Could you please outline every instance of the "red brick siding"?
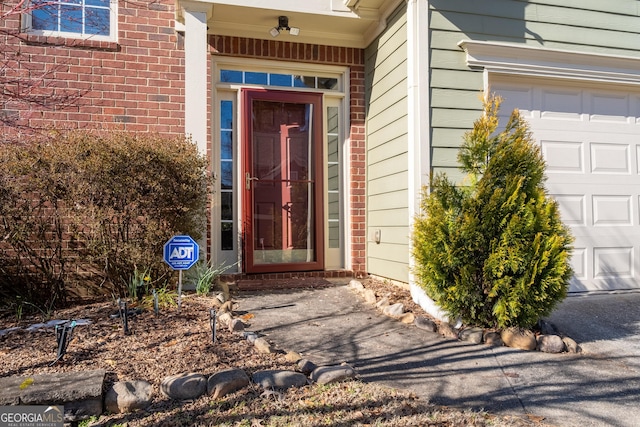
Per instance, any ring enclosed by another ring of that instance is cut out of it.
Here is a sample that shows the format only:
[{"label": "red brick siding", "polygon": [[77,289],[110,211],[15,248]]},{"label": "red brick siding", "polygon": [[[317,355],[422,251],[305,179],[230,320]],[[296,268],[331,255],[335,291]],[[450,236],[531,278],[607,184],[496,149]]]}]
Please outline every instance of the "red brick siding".
[{"label": "red brick siding", "polygon": [[[179,46],[178,34],[174,31],[175,5],[174,0],[158,0],[150,5],[140,2],[119,1],[118,14],[118,41],[114,42],[69,39],[19,34],[20,16],[14,15],[0,21],[0,28],[15,34],[0,36],[0,61],[8,61],[5,72],[10,75],[23,76],[23,81],[39,81],[38,92],[44,95],[81,95],[65,106],[42,106],[1,99],[0,114],[17,116],[17,124],[24,128],[54,127],[59,128],[112,128],[144,132],[157,132],[169,135],[184,135],[184,52]],[[3,129],[3,134],[8,135],[11,129]]]},{"label": "red brick siding", "polygon": [[359,276],[366,274],[366,210],[365,171],[366,167],[365,156],[365,114],[364,49],[309,44],[212,35],[209,41],[212,54],[239,57],[274,59],[322,64],[348,66],[350,70],[350,129],[349,136],[351,144],[349,151],[351,165],[349,194],[351,226],[348,237],[351,245],[351,264],[354,275]]}]

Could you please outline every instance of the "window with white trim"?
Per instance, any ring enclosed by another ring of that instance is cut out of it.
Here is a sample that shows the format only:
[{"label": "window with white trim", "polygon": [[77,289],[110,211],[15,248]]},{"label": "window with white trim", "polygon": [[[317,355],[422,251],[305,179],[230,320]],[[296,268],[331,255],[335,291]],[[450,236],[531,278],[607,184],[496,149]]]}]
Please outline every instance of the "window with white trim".
[{"label": "window with white trim", "polygon": [[103,40],[115,40],[117,19],[116,11],[117,5],[117,0],[33,0],[29,3],[24,16],[24,31],[38,35]]}]

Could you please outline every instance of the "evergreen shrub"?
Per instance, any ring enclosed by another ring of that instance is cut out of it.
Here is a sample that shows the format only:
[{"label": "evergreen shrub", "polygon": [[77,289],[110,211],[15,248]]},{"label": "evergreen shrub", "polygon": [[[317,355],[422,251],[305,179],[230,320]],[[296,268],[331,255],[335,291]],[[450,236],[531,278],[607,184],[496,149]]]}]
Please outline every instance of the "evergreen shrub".
[{"label": "evergreen shrub", "polygon": [[459,318],[467,324],[489,327],[531,327],[543,316],[547,315],[565,297],[572,274],[570,263],[572,237],[568,228],[562,223],[557,204],[547,193],[545,187],[545,163],[525,121],[516,109],[503,130],[497,133],[500,98],[493,96],[484,102],[484,115],[475,122],[473,130],[466,134],[458,158],[467,180],[458,187],[443,175],[433,177],[430,190],[424,188],[420,214],[416,218],[412,237],[416,280],[430,297],[454,318]]}]

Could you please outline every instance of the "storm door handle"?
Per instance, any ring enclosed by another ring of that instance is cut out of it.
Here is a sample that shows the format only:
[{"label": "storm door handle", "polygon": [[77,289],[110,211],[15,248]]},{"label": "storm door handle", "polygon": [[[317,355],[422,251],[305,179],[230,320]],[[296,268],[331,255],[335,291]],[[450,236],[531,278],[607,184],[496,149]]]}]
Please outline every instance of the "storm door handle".
[{"label": "storm door handle", "polygon": [[250,190],[251,188],[251,181],[256,180],[256,181],[260,179],[256,177],[252,177],[249,172],[246,172],[245,177],[245,184],[246,190]]}]

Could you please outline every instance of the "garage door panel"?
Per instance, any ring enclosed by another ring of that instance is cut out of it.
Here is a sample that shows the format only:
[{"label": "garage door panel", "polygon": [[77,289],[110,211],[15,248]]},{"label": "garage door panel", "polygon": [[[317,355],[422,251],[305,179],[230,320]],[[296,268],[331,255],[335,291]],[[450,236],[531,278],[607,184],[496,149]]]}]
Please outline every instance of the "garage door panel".
[{"label": "garage door panel", "polygon": [[593,215],[593,226],[608,227],[629,226],[633,225],[632,202],[632,195],[626,196],[595,195],[592,197]]},{"label": "garage door panel", "polygon": [[578,247],[574,247],[572,255],[571,264],[574,274],[575,279],[582,280],[586,280],[588,276],[587,275],[587,248]]},{"label": "garage door panel", "polygon": [[618,90],[604,85],[587,87],[564,82],[560,84],[511,78],[504,86],[506,90],[502,92],[500,81],[491,81],[492,90],[504,97],[505,116],[514,108],[527,112],[527,120],[533,135],[539,143],[546,162],[547,180],[545,184],[548,192],[557,201],[562,219],[570,227],[575,239],[571,262],[574,272],[570,292],[640,288],[640,91]]},{"label": "garage door panel", "polygon": [[566,90],[554,88],[552,89],[544,89],[540,90],[541,97],[540,116],[542,120],[580,121],[583,110],[583,98],[581,90]]},{"label": "garage door panel", "polygon": [[585,195],[551,195],[557,201],[562,220],[565,224],[575,226],[586,226],[587,223],[585,199]]},{"label": "garage door panel", "polygon": [[630,166],[631,162],[630,154],[631,150],[629,144],[599,143],[590,143],[591,163],[591,173],[619,174],[631,174]]},{"label": "garage door panel", "polygon": [[594,279],[609,279],[613,278],[634,279],[634,247],[604,247],[602,248],[594,248],[593,275]]},{"label": "garage door panel", "polygon": [[622,123],[628,123],[631,113],[629,96],[622,94],[616,94],[594,93],[590,98],[590,121],[595,122]]},{"label": "garage door panel", "polygon": [[544,140],[540,141],[542,153],[547,163],[547,171],[557,173],[580,173],[584,172],[584,143],[579,141],[573,141]]}]

